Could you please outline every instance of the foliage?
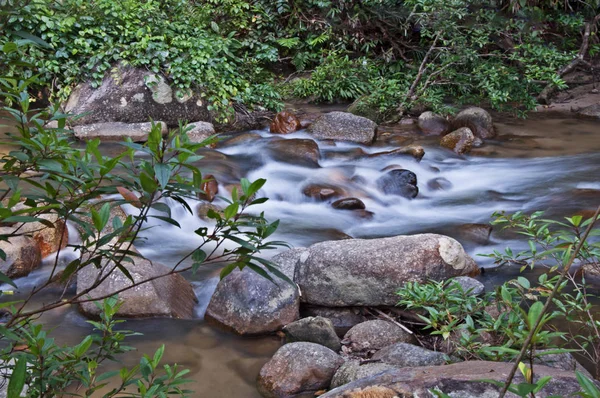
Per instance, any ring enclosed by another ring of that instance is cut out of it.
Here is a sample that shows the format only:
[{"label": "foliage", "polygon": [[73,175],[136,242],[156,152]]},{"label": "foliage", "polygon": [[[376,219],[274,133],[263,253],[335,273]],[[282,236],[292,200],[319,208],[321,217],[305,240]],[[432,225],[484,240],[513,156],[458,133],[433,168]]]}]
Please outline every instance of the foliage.
[{"label": "foliage", "polygon": [[[22,39],[23,33],[37,35],[49,43],[49,48],[30,49],[27,59],[38,67],[44,83],[53,83],[57,97],[65,99],[74,84],[89,78],[96,84],[118,63],[132,65],[163,73],[179,89],[193,88],[202,91],[214,112],[225,120],[238,102],[251,109],[281,109],[281,94],[321,101],[354,100],[360,112],[379,120],[389,120],[416,107],[429,107],[442,112],[448,111],[447,103],[487,103],[497,109],[516,110],[520,114],[535,107],[537,94],[548,84],[561,88],[566,85],[557,72],[575,58],[581,44],[580,31],[595,15],[598,5],[593,2],[566,1],[418,0],[303,0],[294,2],[257,0],[126,0],[119,2],[100,0],[91,3],[80,0],[27,0],[19,11],[5,18],[0,43]],[[301,72],[305,75],[299,80],[287,79],[279,85],[280,77]],[[594,35],[589,49],[591,56],[599,47]]]},{"label": "foliage", "polygon": [[[266,180],[241,180],[241,193],[235,190],[222,212],[209,211],[208,217],[214,220],[213,228],[199,228],[194,232],[200,243],[188,254],[177,260],[162,274],[135,281],[128,270],[140,255],[134,245],[151,218],[180,228],[165,200],[172,200],[191,213],[188,201],[203,193],[202,186],[206,182],[195,163],[202,158],[196,151],[216,140],[213,136],[200,143],[191,143],[183,126],[162,136],[160,126],[153,124],[147,142],[140,144],[128,140],[122,143],[122,152],[114,156],[102,155],[97,138],[82,145],[75,143],[71,132],[65,129],[67,115],[60,112],[56,106],[34,110],[29,89],[39,81],[33,73],[26,73],[33,64],[21,61],[21,55],[32,52],[33,39],[5,43],[0,54],[6,68],[0,79],[0,109],[15,127],[17,133],[8,133],[5,144],[12,149],[1,155],[0,220],[4,227],[0,233],[0,240],[33,233],[24,226],[33,226],[33,232],[56,226],[53,221],[75,225],[81,237],[81,242],[68,244],[79,256],[68,264],[61,263],[62,239],[52,261],[50,274],[20,300],[0,304],[12,309],[1,326],[0,342],[10,348],[0,354],[5,367],[13,371],[15,380],[9,388],[19,392],[23,381],[33,396],[51,396],[69,386],[78,384],[92,393],[110,374],[97,375],[96,368],[101,362],[127,350],[119,342],[132,334],[112,329],[119,322],[112,319],[120,305],[110,295],[95,297],[94,301],[104,300],[102,323],[92,323],[98,332],[73,347],[59,347],[35,321],[36,317],[51,309],[93,301],[87,296],[114,272],[120,272],[132,281],[129,290],[157,278],[185,272],[195,273],[203,264],[223,265],[222,278],[235,269],[248,268],[267,278],[274,276],[290,281],[272,262],[258,257],[258,252],[281,246],[286,243],[268,240],[278,226],[278,221],[268,222],[263,215],[249,215],[247,209],[268,199],[256,196]],[[153,358],[143,357],[139,367],[119,373],[123,383],[115,393],[134,385],[139,393],[126,396],[155,397],[178,392],[184,373],[167,366],[159,373],[159,363],[162,353],[160,349]],[[32,300],[50,289],[57,281],[69,284],[82,270],[101,269],[91,286],[45,300],[41,306],[30,306]],[[134,212],[123,217],[112,210],[124,204],[132,205]],[[8,276],[0,272],[0,282],[16,286]],[[14,345],[27,345],[26,352],[13,352]],[[88,351],[93,344],[99,345],[96,351]],[[0,290],[0,297],[12,293]],[[19,78],[17,71],[30,78]],[[225,242],[234,243],[224,249]],[[7,255],[0,249],[0,258]]]},{"label": "foliage", "polygon": [[[124,339],[139,334],[126,330],[116,329],[117,325],[125,321],[113,319],[121,304],[113,297],[96,304],[101,311],[99,321],[88,321],[94,328],[94,333],[87,336],[78,344],[71,346],[59,346],[40,325],[24,320],[9,329],[2,327],[6,346],[0,352],[0,359],[10,358],[12,362],[4,361],[0,367],[0,372],[11,370],[8,397],[19,397],[26,385],[25,397],[60,396],[70,389],[77,389],[79,396],[89,397],[103,389],[107,390],[108,380],[118,377],[117,385],[102,396],[106,397],[124,396],[133,397],[165,397],[169,395],[187,396],[190,392],[179,387],[188,381],[183,377],[190,371],[181,369],[176,365],[160,365],[164,350],[164,345],[159,348],[152,357],[144,355],[138,365],[130,369],[124,367],[115,371],[100,372],[102,365],[106,362],[118,362],[118,355],[131,351],[131,347],[124,345]],[[9,391],[13,385],[14,392]],[[136,392],[130,391],[133,387]]]}]

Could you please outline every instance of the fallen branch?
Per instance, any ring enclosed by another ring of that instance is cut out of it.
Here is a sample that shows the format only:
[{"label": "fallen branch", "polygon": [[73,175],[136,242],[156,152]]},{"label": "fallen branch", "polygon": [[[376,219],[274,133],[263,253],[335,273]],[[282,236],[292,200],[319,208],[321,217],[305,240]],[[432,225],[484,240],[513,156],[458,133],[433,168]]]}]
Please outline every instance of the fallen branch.
[{"label": "fallen branch", "polygon": [[394,319],[380,310],[375,308],[373,310],[379,314],[381,316],[385,318],[389,321],[393,323],[411,335],[414,334],[411,330]]}]

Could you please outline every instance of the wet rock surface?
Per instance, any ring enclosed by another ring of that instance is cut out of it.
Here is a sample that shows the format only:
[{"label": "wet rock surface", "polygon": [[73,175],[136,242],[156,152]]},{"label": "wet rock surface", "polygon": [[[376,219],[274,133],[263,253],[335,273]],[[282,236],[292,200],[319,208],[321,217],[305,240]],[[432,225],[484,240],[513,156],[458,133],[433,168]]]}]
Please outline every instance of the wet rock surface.
[{"label": "wet rock surface", "polygon": [[381,176],[376,182],[377,187],[386,194],[391,195],[396,195],[411,199],[417,197],[419,190],[417,186],[417,175],[409,170],[401,169],[394,169]]},{"label": "wet rock surface", "polygon": [[462,127],[446,135],[441,139],[440,144],[441,146],[451,150],[458,154],[464,154],[469,152],[474,145],[475,137],[473,133],[470,128],[466,127]]},{"label": "wet rock surface", "polygon": [[[236,270],[219,282],[207,308],[205,318],[209,321],[241,335],[253,335],[270,333],[280,330],[286,325],[297,320],[299,316],[299,294],[296,286],[276,277],[273,282],[246,268],[242,271]],[[282,253],[271,260],[280,267],[280,271],[289,277],[293,279],[295,265],[306,249],[298,248]]]},{"label": "wet rock surface", "polygon": [[336,198],[344,195],[345,191],[341,188],[333,185],[323,184],[310,184],[304,188],[302,192],[306,196],[320,201],[324,201],[330,199]]},{"label": "wet rock surface", "polygon": [[378,360],[387,364],[393,365],[399,368],[408,367],[431,366],[441,365],[445,364],[447,360],[447,356],[441,352],[437,352],[425,349],[425,348],[408,343],[400,342],[385,347],[375,353],[372,358],[374,360]]},{"label": "wet rock surface", "polygon": [[276,114],[273,120],[270,125],[270,132],[276,134],[287,134],[292,133],[302,128],[300,119],[291,112],[283,111]]},{"label": "wet rock surface", "polygon": [[269,142],[267,146],[270,154],[275,160],[298,165],[310,167],[318,167],[320,158],[321,158],[319,148],[315,141],[308,139],[277,139]]},{"label": "wet rock surface", "polygon": [[369,119],[344,112],[331,112],[321,116],[310,125],[307,130],[312,136],[318,139],[331,139],[345,141],[350,141],[365,144],[370,144],[375,139],[377,124]]},{"label": "wet rock surface", "polygon": [[366,208],[365,204],[360,199],[356,198],[343,198],[332,203],[332,207],[342,210],[361,210]]},{"label": "wet rock surface", "polygon": [[[117,298],[124,303],[117,312],[118,316],[129,318],[152,317],[168,317],[189,319],[193,317],[194,309],[197,299],[191,284],[180,274],[174,274],[163,276],[171,269],[159,263],[139,257],[133,257],[133,263],[124,264],[135,282],[139,283],[148,279],[157,278],[118,293]],[[132,281],[118,269],[114,270],[99,286],[93,288],[98,277],[102,278],[114,268],[114,263],[108,261],[98,270],[92,263],[77,272],[77,293],[81,294],[91,288],[93,289],[84,295],[93,299],[111,295],[133,285]],[[93,301],[88,301],[80,304],[80,311],[88,317],[98,317],[100,312]]]},{"label": "wet rock surface", "polygon": [[328,388],[333,377],[338,368],[343,364],[343,359],[333,351],[328,348],[318,344],[306,342],[297,342],[284,345],[275,354],[261,369],[258,379],[258,390],[264,397],[271,398],[297,397],[306,394],[311,397],[317,391]]},{"label": "wet rock surface", "polygon": [[297,264],[295,278],[301,289],[303,302],[324,306],[368,306],[395,305],[398,301],[396,294],[398,287],[409,281],[443,280],[456,276],[477,274],[479,271],[476,264],[456,240],[442,235],[427,234],[375,239],[358,239],[322,242],[311,246],[302,255]]}]

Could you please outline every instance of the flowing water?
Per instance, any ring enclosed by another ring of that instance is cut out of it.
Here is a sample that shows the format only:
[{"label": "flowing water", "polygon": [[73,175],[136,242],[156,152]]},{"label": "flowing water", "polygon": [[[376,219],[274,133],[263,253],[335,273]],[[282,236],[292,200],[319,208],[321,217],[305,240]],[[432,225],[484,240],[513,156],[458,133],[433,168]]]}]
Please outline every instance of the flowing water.
[{"label": "flowing water", "polygon": [[[227,197],[230,186],[243,177],[250,179],[267,178],[267,183],[259,194],[271,198],[267,203],[255,207],[252,211],[265,213],[269,220],[281,219],[280,228],[273,238],[286,241],[295,246],[305,246],[320,241],[345,237],[368,238],[427,232],[437,232],[457,237],[481,267],[494,267],[489,258],[477,256],[507,247],[525,248],[526,244],[513,235],[494,231],[489,242],[484,243],[465,237],[463,224],[487,223],[495,210],[518,211],[546,210],[553,217],[590,212],[600,201],[600,121],[557,118],[540,114],[523,121],[495,116],[499,137],[463,158],[440,148],[435,138],[417,135],[412,125],[380,130],[381,139],[374,147],[345,143],[319,142],[320,157],[319,168],[309,165],[293,153],[282,158],[271,151],[274,140],[311,137],[304,131],[285,136],[273,136],[267,130],[255,131],[253,138],[236,145],[221,145],[215,150],[203,150],[205,158],[198,163],[206,174],[212,173],[219,182],[219,194]],[[205,269],[192,278],[199,300],[196,320],[153,319],[128,321],[126,327],[144,333],[131,341],[141,353],[154,351],[160,344],[166,344],[165,361],[178,363],[190,369],[193,383],[188,387],[196,391],[196,396],[233,397],[256,397],[255,380],[260,368],[281,344],[277,337],[240,338],[205,325],[202,317],[218,279],[218,269]],[[208,223],[173,203],[173,215],[183,225],[181,229],[162,223],[153,225],[136,245],[147,258],[171,265],[197,245],[192,231]],[[398,166],[416,172],[420,194],[413,200],[382,194],[374,184],[385,168]],[[344,190],[347,195],[360,198],[372,215],[334,209],[330,202],[322,202],[307,198],[301,191],[309,184],[329,184]],[[66,308],[43,316],[42,321],[55,328],[53,333],[60,341],[72,343],[92,330],[74,308]],[[426,154],[420,162],[409,156],[374,155],[408,144],[424,146]],[[519,271],[513,269],[487,270],[481,279],[489,286],[494,286]],[[43,267],[17,282],[22,293],[48,275],[47,268]],[[122,359],[125,364],[134,365],[138,355],[131,354]],[[215,205],[224,204],[217,199]]]}]

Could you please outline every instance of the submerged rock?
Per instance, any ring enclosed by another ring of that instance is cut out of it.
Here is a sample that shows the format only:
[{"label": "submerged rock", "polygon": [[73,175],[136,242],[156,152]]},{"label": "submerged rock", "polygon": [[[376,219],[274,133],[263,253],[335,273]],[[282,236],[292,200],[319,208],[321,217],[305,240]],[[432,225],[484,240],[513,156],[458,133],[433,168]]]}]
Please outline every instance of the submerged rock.
[{"label": "submerged rock", "polygon": [[319,200],[323,201],[344,195],[345,191],[341,188],[333,185],[325,184],[310,184],[303,189],[303,194],[308,197]]},{"label": "submerged rock", "polygon": [[[206,310],[206,319],[241,335],[254,335],[270,333],[281,329],[286,325],[299,319],[299,295],[297,287],[273,275],[273,282],[248,269],[241,270],[236,270],[219,282]],[[274,257],[272,261],[280,266],[280,271],[293,280],[295,264],[306,249],[299,248],[290,250]]]},{"label": "submerged rock", "polygon": [[403,169],[395,169],[388,172],[376,180],[376,184],[378,188],[386,194],[391,195],[396,195],[411,199],[417,197],[419,190],[417,186],[417,179],[416,174],[411,171]]},{"label": "submerged rock", "polygon": [[407,155],[411,156],[418,161],[422,159],[425,153],[425,152],[422,146],[418,146],[412,145],[413,146],[408,146],[389,151],[381,152],[376,153],[368,155],[369,158],[374,158],[390,156],[403,156]]},{"label": "submerged rock", "polygon": [[[194,309],[197,299],[190,283],[181,274],[174,274],[158,277],[167,274],[171,269],[161,264],[139,257],[133,257],[133,263],[127,263],[123,264],[136,283],[152,278],[158,278],[118,293],[118,299],[123,302],[116,315],[122,317],[133,318],[146,317],[168,317],[190,319],[194,314]],[[93,299],[109,296],[125,288],[132,286],[132,281],[117,268],[98,286],[87,293],[83,292],[93,287],[97,278],[106,276],[114,266],[114,262],[105,262],[100,270],[91,263],[77,272],[77,293]],[[92,300],[80,304],[80,309],[83,314],[92,317],[99,317],[100,311]]]},{"label": "submerged rock", "polygon": [[322,345],[336,352],[338,352],[341,348],[341,341],[335,331],[332,321],[326,318],[318,316],[316,317],[309,317],[300,319],[285,326],[283,330],[286,336],[286,343],[299,341],[310,342]]},{"label": "submerged rock", "polygon": [[301,129],[302,128],[301,123],[298,117],[292,113],[287,111],[283,111],[276,114],[273,120],[270,125],[270,132],[276,134],[287,134],[292,133]]},{"label": "submerged rock", "polygon": [[450,190],[452,188],[452,184],[448,179],[441,177],[437,177],[427,182],[427,185],[429,189],[437,191],[441,190],[444,191]]},{"label": "submerged rock", "polygon": [[464,127],[468,127],[476,137],[483,139],[487,139],[495,137],[496,135],[491,115],[484,109],[477,107],[469,107],[458,114],[452,122],[452,129],[455,130]]},{"label": "submerged rock", "polygon": [[[512,363],[506,363],[482,361],[469,361],[448,365],[420,367],[410,367],[388,370],[373,376],[363,378],[332,390],[320,396],[324,398],[373,397],[390,398],[397,397],[432,397],[430,390],[436,389],[454,397],[470,398],[497,397],[501,387],[491,383],[480,381],[485,379],[505,382],[512,367]],[[551,379],[540,392],[536,393],[536,397],[567,396],[582,391],[573,372],[560,370],[543,366],[535,366],[535,380],[550,375]],[[518,371],[514,383],[518,384],[525,381]]]},{"label": "submerged rock", "polygon": [[344,112],[333,112],[322,115],[318,118],[308,127],[307,131],[317,139],[330,139],[355,142],[365,144],[369,144],[374,141],[376,133],[377,124],[369,119]]},{"label": "submerged rock", "polygon": [[[5,260],[0,259],[0,271],[10,278],[17,278],[27,275],[41,264],[41,251],[37,242],[33,238],[22,235],[10,237],[7,241],[0,241],[0,250],[4,251],[6,258]],[[0,235],[9,235],[14,233],[15,229],[8,227],[2,227],[0,230]]]},{"label": "submerged rock", "polygon": [[269,142],[267,148],[274,159],[278,161],[310,167],[319,167],[320,153],[319,148],[316,142],[310,139],[277,139]]},{"label": "submerged rock", "polygon": [[[99,139],[104,142],[117,141],[121,141],[126,138],[130,138],[136,142],[144,142],[148,140],[149,134],[152,128],[152,123],[148,122],[138,123],[106,122],[108,123],[100,123],[84,125],[74,127],[74,135],[79,139],[86,140]],[[159,124],[163,135],[167,133],[167,128],[165,122],[155,122],[155,124]]]},{"label": "submerged rock", "polygon": [[343,342],[350,350],[354,352],[378,350],[395,343],[402,342],[409,343],[414,342],[414,337],[410,334],[395,324],[384,320],[371,320],[359,324],[351,328],[344,337]]},{"label": "submerged rock", "polygon": [[470,152],[474,142],[475,138],[471,129],[466,127],[462,127],[443,137],[440,142],[441,146],[451,150],[458,154],[464,154]]},{"label": "submerged rock", "polygon": [[457,241],[446,236],[433,234],[409,235],[375,239],[359,239],[321,242],[310,246],[301,256],[296,267],[295,279],[302,292],[302,301],[311,304],[325,306],[367,306],[396,305],[398,299],[396,290],[406,282],[411,281],[445,280],[457,276],[478,274],[479,270],[476,264]]},{"label": "submerged rock", "polygon": [[258,379],[258,390],[264,397],[273,398],[280,398],[295,397],[304,394],[311,395],[320,390],[328,388],[335,372],[345,362],[338,354],[328,348],[318,344],[307,342],[296,342],[284,345],[275,354],[261,369]]},{"label": "submerged rock", "polygon": [[341,210],[362,210],[366,208],[365,204],[361,200],[357,198],[343,198],[332,203],[332,207]]},{"label": "submerged rock", "polygon": [[421,113],[418,119],[418,125],[422,132],[427,135],[444,135],[450,131],[450,123],[442,116],[429,111]]}]

